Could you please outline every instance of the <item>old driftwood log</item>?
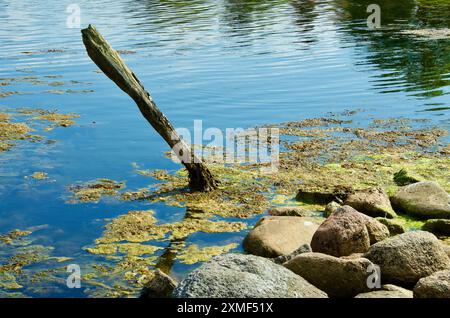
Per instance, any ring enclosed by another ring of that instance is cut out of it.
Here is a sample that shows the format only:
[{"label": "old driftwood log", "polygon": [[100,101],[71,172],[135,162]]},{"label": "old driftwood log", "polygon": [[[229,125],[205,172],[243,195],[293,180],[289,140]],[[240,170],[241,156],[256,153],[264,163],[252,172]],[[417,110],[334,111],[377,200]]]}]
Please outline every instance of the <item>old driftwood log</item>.
[{"label": "old driftwood log", "polygon": [[218,182],[214,177],[206,166],[195,155],[191,149],[179,136],[172,125],[166,117],[158,108],[150,95],[131,70],[126,65],[118,53],[114,50],[97,30],[94,26],[89,25],[88,28],[81,30],[83,42],[89,56],[106,75],[134,100],[143,115],[152,126],[162,137],[172,149],[179,149],[176,153],[183,164],[186,168],[189,174],[189,186],[192,191],[209,191],[217,188]]}]

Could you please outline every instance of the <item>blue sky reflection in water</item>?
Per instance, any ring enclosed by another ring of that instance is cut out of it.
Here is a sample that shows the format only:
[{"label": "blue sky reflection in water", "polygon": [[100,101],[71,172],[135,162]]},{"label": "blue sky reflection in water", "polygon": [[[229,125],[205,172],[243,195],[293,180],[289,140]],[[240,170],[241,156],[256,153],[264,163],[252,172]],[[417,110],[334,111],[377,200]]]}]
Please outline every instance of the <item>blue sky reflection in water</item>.
[{"label": "blue sky reflection in water", "polygon": [[[450,41],[422,39],[400,34],[403,29],[435,27],[450,28],[449,5],[446,1],[378,1],[382,9],[382,30],[368,31],[366,25],[366,7],[372,1],[240,1],[236,0],[152,1],[84,1],[77,1],[81,9],[81,25],[94,24],[115,49],[130,51],[122,57],[134,71],[175,126],[192,128],[194,119],[202,119],[204,127],[250,127],[262,124],[322,116],[330,112],[365,109],[354,117],[361,121],[398,116],[429,119],[434,124],[448,129],[450,105]],[[82,250],[102,233],[105,220],[131,210],[154,209],[159,222],[172,222],[183,218],[185,209],[157,204],[103,200],[98,203],[66,204],[68,196],[67,186],[76,182],[105,178],[126,182],[128,188],[135,189],[151,184],[153,179],[136,174],[132,162],[146,169],[175,169],[179,167],[163,156],[168,147],[143,119],[133,102],[96,68],[85,52],[79,29],[66,27],[68,1],[0,1],[0,78],[21,78],[9,86],[0,86],[0,92],[13,91],[22,93],[0,98],[1,109],[25,107],[55,109],[65,113],[75,112],[81,115],[74,127],[54,129],[44,135],[55,144],[21,142],[13,150],[0,154],[0,233],[40,225],[46,225],[32,236],[36,244],[54,247],[53,254],[93,261],[97,258]],[[203,245],[240,243],[246,232],[223,234],[195,234],[187,240]],[[86,296],[81,290],[36,291],[32,296]],[[51,178],[43,182],[24,177],[36,171],[46,171]],[[172,270],[178,278],[194,267],[175,263]],[[72,90],[58,95],[54,90]],[[250,225],[259,217],[246,220]]]}]

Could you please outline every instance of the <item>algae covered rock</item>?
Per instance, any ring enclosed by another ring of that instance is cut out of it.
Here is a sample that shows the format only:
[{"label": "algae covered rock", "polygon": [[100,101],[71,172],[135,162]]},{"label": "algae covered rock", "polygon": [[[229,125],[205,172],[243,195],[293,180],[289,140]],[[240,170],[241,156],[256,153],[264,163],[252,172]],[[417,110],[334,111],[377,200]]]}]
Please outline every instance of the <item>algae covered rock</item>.
[{"label": "algae covered rock", "polygon": [[431,232],[437,235],[441,235],[450,236],[450,219],[430,219],[425,222],[425,223],[422,228],[423,230]]},{"label": "algae covered rock", "polygon": [[403,186],[419,182],[424,181],[421,177],[414,175],[404,169],[401,169],[401,170],[395,173],[393,179],[395,183],[399,186]]},{"label": "algae covered rock", "polygon": [[333,192],[317,191],[312,191],[308,190],[300,189],[297,194],[296,196],[296,200],[306,203],[311,204],[326,204],[336,199],[336,197]]},{"label": "algae covered rock", "polygon": [[443,188],[434,182],[419,182],[417,183],[411,184],[401,188],[391,199],[392,204],[395,209],[414,216],[425,219],[444,218],[450,218],[450,197]]},{"label": "algae covered rock", "polygon": [[363,214],[348,206],[343,206],[335,212],[322,223],[314,235],[311,241],[311,246],[313,251],[339,257],[349,255],[355,253],[364,253],[369,249],[370,245],[385,239],[389,237],[389,232],[386,226],[380,223],[374,219]]},{"label": "algae covered rock", "polygon": [[329,216],[340,208],[341,206],[340,204],[334,201],[328,203],[325,208],[325,214],[327,217]]},{"label": "algae covered rock", "polygon": [[430,275],[434,272],[450,268],[450,261],[441,243],[433,234],[423,231],[416,231],[414,232],[409,232],[395,236],[375,244],[371,246],[365,257],[381,268],[381,278],[383,282],[408,286],[412,286],[420,279]]},{"label": "algae covered rock", "polygon": [[297,193],[296,200],[306,203],[311,204],[327,204],[333,201],[342,202],[343,199],[347,197],[348,194],[352,192],[352,188],[349,186],[344,186],[338,185],[330,189],[318,189],[318,190],[306,188],[300,188]]},{"label": "algae covered rock", "polygon": [[450,298],[450,270],[444,270],[442,271],[438,271],[427,277],[420,279],[414,288],[413,292],[415,298]]},{"label": "algae covered rock", "polygon": [[358,211],[364,214],[368,215],[372,217],[379,217],[392,218],[396,217],[396,214],[392,208],[389,198],[382,188],[376,187],[359,191],[349,194],[344,203],[352,207]]},{"label": "algae covered rock", "polygon": [[246,237],[243,244],[245,251],[251,254],[260,256],[273,258],[283,255],[287,255],[293,252],[304,244],[310,244],[313,235],[319,226],[320,222],[317,218],[305,217],[283,216],[266,216],[259,221]]},{"label": "algae covered rock", "polygon": [[233,254],[225,254],[214,258],[188,274],[186,278],[179,283],[173,292],[173,296],[179,298],[282,298],[323,298],[327,297],[326,293],[313,286],[303,278],[299,276],[282,266],[278,265],[267,259],[253,255]]},{"label": "algae covered rock", "polygon": [[405,229],[403,225],[399,220],[395,219],[389,219],[381,217],[377,217],[376,220],[383,224],[387,227],[389,231],[391,236],[397,235],[400,234],[405,233]]},{"label": "algae covered rock", "polygon": [[281,206],[279,207],[273,207],[269,209],[268,213],[273,216],[296,216],[305,217],[310,216],[314,213],[298,206]]},{"label": "algae covered rock", "polygon": [[413,292],[410,290],[393,285],[389,284],[385,285],[383,285],[380,290],[377,290],[369,292],[359,294],[354,298],[413,298]]},{"label": "algae covered rock", "polygon": [[296,257],[284,264],[284,266],[302,277],[315,286],[324,291],[331,297],[353,297],[360,293],[366,292],[370,290],[367,283],[368,273],[367,269],[374,265],[368,259],[362,258],[354,258],[344,259],[320,253],[305,253]]}]

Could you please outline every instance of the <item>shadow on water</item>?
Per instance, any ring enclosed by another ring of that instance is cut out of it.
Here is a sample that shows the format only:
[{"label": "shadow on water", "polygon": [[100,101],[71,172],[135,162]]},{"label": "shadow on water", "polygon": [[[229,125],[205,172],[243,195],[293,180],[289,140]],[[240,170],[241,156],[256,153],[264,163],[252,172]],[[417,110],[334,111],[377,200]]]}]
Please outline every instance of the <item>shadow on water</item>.
[{"label": "shadow on water", "polygon": [[[372,81],[376,89],[383,93],[405,92],[418,98],[438,97],[449,94],[447,87],[450,83],[450,47],[448,39],[413,38],[409,35],[404,35],[399,32],[403,30],[422,28],[437,28],[448,27],[449,21],[450,4],[445,1],[419,1],[407,0],[399,2],[384,0],[378,2],[381,9],[381,22],[382,26],[380,30],[367,30],[366,21],[369,14],[365,10],[373,1],[368,0],[362,1],[334,1],[336,12],[337,24],[341,26],[340,30],[345,36],[345,41],[352,42],[364,58],[358,58],[356,63],[360,66],[375,66],[383,71],[374,75]],[[434,3],[431,8],[430,3]]]},{"label": "shadow on water", "polygon": [[[288,3],[294,8],[295,16],[295,24],[298,28],[298,32],[304,37],[305,33],[313,31],[315,27],[314,23],[319,14],[316,10],[316,6],[319,1],[313,0],[305,0],[307,1],[299,0],[293,0]],[[308,41],[310,43],[316,42],[318,38],[314,37],[310,37]]]},{"label": "shadow on water", "polygon": [[[179,248],[179,246],[185,242],[187,238],[181,239],[172,239],[169,243],[165,248],[163,252],[158,258],[155,267],[167,274],[170,274],[175,263]],[[193,218],[193,213],[198,213],[202,211],[196,210],[192,210],[187,207],[186,212],[183,221]]]}]

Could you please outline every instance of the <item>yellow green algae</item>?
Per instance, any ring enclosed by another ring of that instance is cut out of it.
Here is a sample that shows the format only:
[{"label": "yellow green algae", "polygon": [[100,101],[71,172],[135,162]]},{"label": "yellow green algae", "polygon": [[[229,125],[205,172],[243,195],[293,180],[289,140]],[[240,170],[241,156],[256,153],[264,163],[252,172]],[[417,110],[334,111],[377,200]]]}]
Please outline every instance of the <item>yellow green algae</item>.
[{"label": "yellow green algae", "polygon": [[137,243],[124,243],[120,244],[110,243],[105,244],[98,244],[94,247],[88,248],[85,250],[92,254],[112,255],[118,253],[118,252],[123,253],[129,256],[139,256],[147,254],[154,254],[158,250],[162,248],[150,245],[146,245]]},{"label": "yellow green algae", "polygon": [[[61,114],[56,111],[45,110],[43,109],[20,108],[16,109],[8,109],[0,112],[0,152],[10,150],[15,145],[17,141],[21,140],[40,141],[45,139],[42,136],[34,135],[30,133],[40,129],[45,132],[53,129],[54,127],[59,126],[67,127],[72,125],[75,123],[72,119],[80,117],[76,114]],[[38,123],[43,121],[47,123],[50,122],[50,125],[43,128],[38,126]]]},{"label": "yellow green algae", "polygon": [[105,244],[125,241],[134,243],[138,243],[156,240],[177,240],[185,238],[190,235],[197,232],[212,233],[237,232],[244,230],[246,228],[246,224],[242,222],[214,221],[201,218],[200,219],[192,218],[186,218],[180,221],[172,223],[166,223],[158,224],[153,212],[152,210],[147,211],[131,211],[114,219],[106,225],[102,236],[96,240],[96,244]]},{"label": "yellow green algae", "polygon": [[23,140],[29,138],[28,133],[33,130],[25,123],[11,122],[10,119],[10,115],[4,113],[0,113],[0,152],[8,150],[14,146],[13,142],[19,140]]},{"label": "yellow green algae", "polygon": [[44,111],[46,112],[43,112],[39,115],[34,118],[34,119],[41,120],[46,120],[50,122],[54,123],[59,126],[66,127],[72,126],[76,123],[73,119],[81,117],[77,114],[72,113],[70,114],[61,114],[53,112],[48,111]]},{"label": "yellow green algae", "polygon": [[216,246],[200,247],[195,244],[190,245],[182,250],[180,254],[177,255],[177,258],[181,263],[189,265],[194,264],[200,262],[204,262],[209,261],[212,257],[229,252],[230,250],[235,249],[238,245],[234,243],[223,246]]},{"label": "yellow green algae", "polygon": [[154,267],[156,264],[157,256],[144,257],[128,254],[125,256],[106,256],[105,261],[88,264],[83,271],[83,283],[88,286],[85,291],[88,297],[136,297],[144,285],[154,277]]},{"label": "yellow green algae", "polygon": [[32,233],[31,229],[27,230],[14,230],[8,233],[0,235],[0,289],[2,293],[1,297],[26,297],[30,294],[35,293],[43,294],[49,287],[50,282],[60,283],[65,274],[65,267],[57,264],[61,264],[71,259],[69,258],[52,256],[53,248],[50,246],[45,246],[37,244],[33,244],[33,239],[29,237]]},{"label": "yellow green algae", "polygon": [[30,232],[32,231],[23,231],[18,229],[14,229],[16,230],[13,230],[8,233],[0,235],[0,241],[6,244],[11,244],[18,238],[27,236],[32,233]]},{"label": "yellow green algae", "polygon": [[72,203],[83,202],[98,202],[102,197],[107,196],[114,196],[119,194],[118,190],[122,189],[126,186],[124,182],[117,182],[113,180],[107,179],[98,179],[94,181],[68,186],[69,191],[71,191],[73,195],[68,202]]},{"label": "yellow green algae", "polygon": [[34,179],[39,180],[43,180],[48,179],[48,174],[44,172],[35,172],[30,176]]}]

